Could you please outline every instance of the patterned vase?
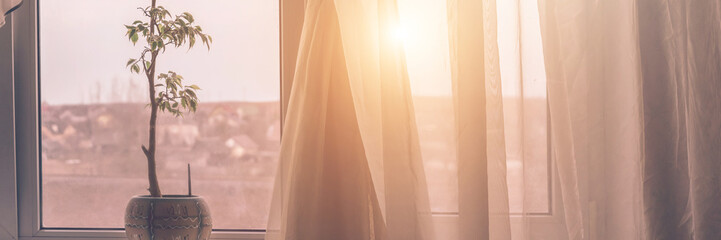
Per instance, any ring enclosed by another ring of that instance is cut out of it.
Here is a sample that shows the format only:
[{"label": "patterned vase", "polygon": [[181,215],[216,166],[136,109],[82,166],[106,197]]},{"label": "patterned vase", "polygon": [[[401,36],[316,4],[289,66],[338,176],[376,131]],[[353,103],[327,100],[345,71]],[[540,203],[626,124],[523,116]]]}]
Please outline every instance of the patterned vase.
[{"label": "patterned vase", "polygon": [[129,202],[126,209],[125,218],[125,228],[127,238],[131,240],[209,240],[212,228],[212,221],[209,208],[207,204],[202,197],[182,195],[166,195],[160,198],[143,195],[138,195],[133,197]]}]

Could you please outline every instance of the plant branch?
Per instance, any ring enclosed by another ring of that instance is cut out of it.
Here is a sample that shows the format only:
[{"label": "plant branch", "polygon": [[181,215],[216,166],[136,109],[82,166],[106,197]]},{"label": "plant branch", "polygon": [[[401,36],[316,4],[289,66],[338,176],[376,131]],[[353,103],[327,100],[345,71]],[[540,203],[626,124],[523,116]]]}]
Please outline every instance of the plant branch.
[{"label": "plant branch", "polygon": [[[142,147],[146,155],[148,162],[149,192],[152,197],[162,197],[162,195],[158,182],[156,170],[156,160],[155,156],[156,150],[156,129],[157,119],[158,103],[154,100],[155,94],[155,64],[157,60],[158,52],[151,50],[151,63],[146,72],[146,76],[148,80],[149,96],[151,104],[151,113],[149,125],[150,125],[149,132],[149,143],[147,148]],[[151,26],[155,25],[156,17],[150,14],[150,32],[149,36],[154,36],[155,32],[155,28]],[[152,0],[151,10],[156,8],[156,0]]]},{"label": "plant branch", "polygon": [[[161,52],[164,52],[168,45],[179,47],[188,42],[191,49],[198,38],[209,50],[212,37],[203,33],[201,27],[193,24],[195,18],[189,13],[185,12],[179,15],[173,15],[163,7],[156,5],[157,0],[151,0],[151,6],[139,8],[150,21],[138,20],[129,25],[125,25],[127,31],[126,36],[135,45],[142,35],[146,44],[138,59],[130,59],[127,63],[131,72],[138,73],[142,70],[148,82],[149,105],[151,109],[149,123],[148,145],[141,145],[141,148],[147,159],[148,167],[149,192],[152,197],[162,197],[158,182],[156,170],[156,134],[158,110],[171,112],[177,117],[182,115],[182,110],[196,112],[198,101],[195,91],[201,89],[195,85],[182,85],[182,76],[172,71],[156,75],[157,60]],[[165,80],[164,84],[156,84],[156,79],[160,81]],[[165,89],[159,89],[160,86],[164,85]],[[142,68],[137,65],[142,63]]]}]

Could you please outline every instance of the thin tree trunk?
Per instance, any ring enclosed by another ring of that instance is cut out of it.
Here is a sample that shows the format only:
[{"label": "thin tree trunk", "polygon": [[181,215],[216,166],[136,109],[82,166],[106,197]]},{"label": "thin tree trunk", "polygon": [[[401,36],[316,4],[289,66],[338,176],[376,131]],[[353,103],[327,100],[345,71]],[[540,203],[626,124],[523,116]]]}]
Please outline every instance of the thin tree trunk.
[{"label": "thin tree trunk", "polygon": [[[148,81],[149,93],[149,97],[151,104],[151,113],[149,125],[149,143],[148,148],[142,147],[148,162],[148,171],[149,187],[148,189],[152,197],[162,197],[157,177],[155,157],[156,149],[156,127],[157,121],[158,103],[155,99],[156,92],[155,91],[155,63],[158,55],[158,51],[151,51],[151,65],[148,72],[146,74]],[[151,13],[150,33],[151,37],[154,33],[156,22]],[[156,8],[156,0],[152,0],[152,8]]]}]

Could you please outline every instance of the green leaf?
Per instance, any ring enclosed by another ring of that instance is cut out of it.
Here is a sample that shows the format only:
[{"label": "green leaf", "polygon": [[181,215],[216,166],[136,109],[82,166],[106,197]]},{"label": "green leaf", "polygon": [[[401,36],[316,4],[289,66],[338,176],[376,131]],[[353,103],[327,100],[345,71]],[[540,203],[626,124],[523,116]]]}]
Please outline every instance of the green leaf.
[{"label": "green leaf", "polygon": [[195,112],[197,107],[197,102],[193,100],[190,100],[190,105],[193,112]]},{"label": "green leaf", "polygon": [[133,58],[129,59],[127,63],[126,62],[126,67],[130,66],[134,61],[135,63],[136,59],[131,59]]},{"label": "green leaf", "polygon": [[187,94],[193,98],[196,98],[196,95],[194,91],[189,89],[185,91],[187,92],[185,93],[189,93]]},{"label": "green leaf", "polygon": [[203,44],[205,44],[206,45],[208,50],[210,50],[210,46],[209,39],[210,36],[203,34],[199,34],[202,40]]},{"label": "green leaf", "polygon": [[195,35],[189,35],[189,49],[193,47],[195,43],[196,39],[195,41]]},{"label": "green leaf", "polygon": [[191,14],[187,12],[183,13],[183,14],[188,21],[190,23],[194,22],[194,18],[193,18],[192,14]]},{"label": "green leaf", "polygon": [[131,67],[131,72],[139,73],[140,71],[139,66],[137,64],[133,64]]},{"label": "green leaf", "polygon": [[187,87],[194,89],[195,90],[200,90],[200,88],[196,85],[191,85]]},{"label": "green leaf", "polygon": [[136,30],[132,30],[132,33],[130,37],[132,42],[134,43],[132,44],[136,44],[138,40],[138,35]]}]

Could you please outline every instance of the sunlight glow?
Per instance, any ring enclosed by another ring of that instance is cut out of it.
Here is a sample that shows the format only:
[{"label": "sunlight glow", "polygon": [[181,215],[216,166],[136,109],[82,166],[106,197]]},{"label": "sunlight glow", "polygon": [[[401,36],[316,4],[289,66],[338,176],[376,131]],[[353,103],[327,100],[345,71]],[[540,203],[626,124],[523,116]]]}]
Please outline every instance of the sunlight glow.
[{"label": "sunlight glow", "polygon": [[399,16],[397,26],[390,33],[394,40],[401,42],[406,55],[406,63],[411,84],[411,90],[414,96],[451,96],[451,78],[446,9],[446,2],[439,0],[398,0]]},{"label": "sunlight glow", "polygon": [[393,38],[393,40],[401,43],[405,45],[405,44],[409,44],[409,43],[411,39],[409,36],[409,32],[408,31],[404,26],[400,24],[390,30],[393,32],[391,34]]}]

